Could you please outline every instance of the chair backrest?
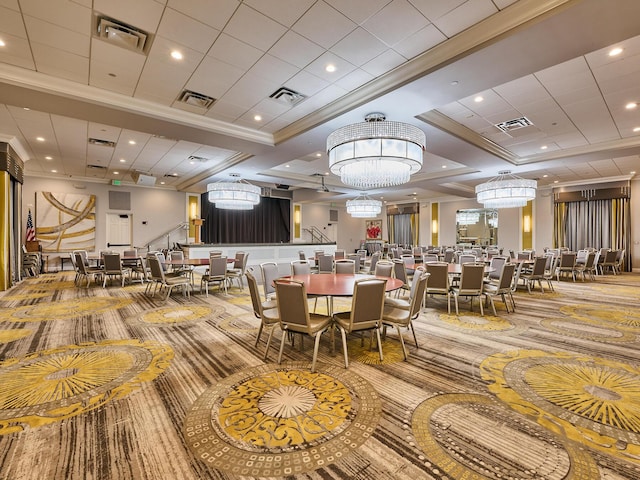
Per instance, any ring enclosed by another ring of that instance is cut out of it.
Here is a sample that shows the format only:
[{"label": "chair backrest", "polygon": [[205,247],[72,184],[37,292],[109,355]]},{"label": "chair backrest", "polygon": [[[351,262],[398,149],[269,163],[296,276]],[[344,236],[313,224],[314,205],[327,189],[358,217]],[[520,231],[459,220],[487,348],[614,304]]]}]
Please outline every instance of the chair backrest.
[{"label": "chair backrest", "polygon": [[393,261],[394,268],[393,269],[395,278],[402,280],[404,284],[408,283],[407,279],[406,268],[404,262],[400,259],[394,258]]},{"label": "chair backrest", "polygon": [[115,273],[122,272],[122,268],[121,257],[119,253],[107,253],[103,255],[104,269],[106,273],[113,272]]},{"label": "chair backrest", "polygon": [[151,273],[151,280],[157,281],[163,283],[165,282],[165,279],[163,267],[159,257],[161,254],[164,258],[164,254],[159,253],[155,255],[148,255],[147,260]]},{"label": "chair backrest", "polygon": [[222,277],[226,276],[227,270],[227,256],[222,256],[220,257],[214,257],[210,258],[209,275],[211,277]]},{"label": "chair backrest", "polygon": [[439,261],[438,256],[437,254],[424,254],[423,257],[423,263],[432,263],[437,262]]},{"label": "chair backrest", "polygon": [[73,252],[74,256],[77,252],[78,253],[81,255],[82,263],[84,263],[84,265],[88,265],[88,255],[86,250],[74,250]]},{"label": "chair backrest", "polygon": [[555,257],[557,256],[553,253],[546,252],[544,256],[545,256],[546,260],[545,267],[545,271],[553,271]]},{"label": "chair backrest", "polygon": [[512,283],[514,275],[516,268],[516,264],[512,263],[506,263],[502,266],[498,283],[498,291],[505,291],[511,288]]},{"label": "chair backrest", "polygon": [[275,262],[265,262],[260,265],[263,282],[263,288],[266,301],[272,293],[276,292],[273,283],[274,280],[279,277],[278,267]]},{"label": "chair backrest", "polygon": [[75,260],[75,266],[80,273],[84,275],[88,274],[87,273],[86,266],[84,263],[82,256],[79,252],[74,252],[71,257],[76,259]]},{"label": "chair backrest", "polygon": [[561,268],[565,268],[569,267],[571,268],[575,267],[576,259],[576,253],[568,253],[563,252],[561,255],[559,267]]},{"label": "chair backrest", "polygon": [[402,254],[401,256],[401,260],[404,262],[405,266],[407,265],[414,264],[415,262],[415,258],[413,254]]},{"label": "chair backrest", "polygon": [[305,252],[301,250],[301,251],[298,252],[299,256],[299,260],[307,260]]},{"label": "chair backrest", "polygon": [[307,261],[299,260],[295,261],[295,260],[291,262],[291,275],[306,275],[311,274],[311,264]]},{"label": "chair backrest", "polygon": [[518,289],[517,288],[522,271],[524,264],[523,262],[517,264],[516,269],[516,270],[513,276],[513,280],[511,286],[512,291],[514,292]]},{"label": "chair backrest", "polygon": [[412,292],[410,307],[410,313],[409,317],[412,319],[416,318],[420,314],[420,310],[424,297],[428,279],[430,275],[426,271],[417,269],[414,275],[414,280],[412,283]]},{"label": "chair backrest", "polygon": [[377,276],[391,277],[393,272],[394,265],[393,262],[386,260],[381,260],[376,263],[374,274]]},{"label": "chair backrest", "polygon": [[335,262],[335,274],[355,274],[356,270],[356,262],[351,259],[337,259]]},{"label": "chair backrest", "polygon": [[[423,265],[419,265],[415,270],[411,282],[409,298],[413,298],[421,276],[426,273],[426,267]],[[427,276],[428,278],[428,273]]]},{"label": "chair backrest", "polygon": [[222,256],[222,251],[221,251],[211,250],[213,251],[209,251],[209,255],[211,259],[212,256],[216,257],[218,257]]},{"label": "chair backrest", "polygon": [[461,295],[472,293],[478,294],[482,292],[484,275],[484,264],[479,264],[466,263],[462,265],[462,270],[459,290]]},{"label": "chair backrest", "polygon": [[234,264],[233,268],[236,269],[243,269],[245,255],[247,254],[243,251],[238,251],[235,253]]},{"label": "chair backrest", "polygon": [[444,262],[448,263],[452,263],[454,256],[455,251],[451,249],[446,249],[444,255]]},{"label": "chair backrest", "polygon": [[375,272],[376,265],[377,263],[380,259],[381,253],[378,251],[371,255],[371,258],[369,268],[369,272],[371,273]]},{"label": "chair backrest", "polygon": [[310,320],[308,308],[306,289],[304,283],[289,279],[279,278],[274,281],[278,309],[280,321],[282,326],[293,325],[299,327],[309,327]]},{"label": "chair backrest", "polygon": [[597,254],[596,252],[589,252],[585,260],[585,269],[592,269],[595,263],[595,261]]},{"label": "chair backrest", "polygon": [[517,255],[517,259],[522,260],[530,260],[531,258],[531,252],[529,251],[519,251]]},{"label": "chair backrest", "polygon": [[490,279],[494,279],[499,280],[502,270],[502,268],[507,261],[507,257],[497,256],[492,256],[490,263],[490,267],[495,269],[494,271],[489,273],[488,276]]},{"label": "chair backrest", "polygon": [[333,273],[333,257],[330,255],[325,255],[323,254],[317,257],[318,273]]},{"label": "chair backrest", "polygon": [[427,289],[431,289],[444,290],[448,291],[449,287],[449,283],[448,264],[443,262],[439,262],[437,263],[429,263],[425,264],[426,272],[429,273],[428,281],[427,285]]},{"label": "chair backrest", "polygon": [[535,276],[543,276],[545,271],[547,260],[545,257],[536,257],[534,261],[534,263],[532,271],[532,275]]},{"label": "chair backrest", "polygon": [[475,263],[476,261],[476,256],[472,254],[463,254],[458,256],[458,263],[461,265],[468,263]]},{"label": "chair backrest", "polygon": [[252,302],[253,309],[254,315],[258,318],[262,318],[262,303],[260,299],[260,295],[258,289],[257,281],[251,271],[247,271],[245,276],[246,276]]},{"label": "chair backrest", "polygon": [[137,249],[130,249],[128,250],[124,250],[123,254],[123,258],[133,258],[138,257]]},{"label": "chair backrest", "polygon": [[379,325],[382,319],[385,295],[386,283],[386,279],[368,278],[360,279],[355,282],[352,303],[349,326],[348,331],[354,331],[373,328]]},{"label": "chair backrest", "polygon": [[585,261],[588,253],[588,250],[586,249],[580,249],[582,250],[578,250],[576,258],[577,262],[578,260]]},{"label": "chair backrest", "polygon": [[345,258],[346,253],[344,249],[337,249],[334,254],[334,257],[337,261],[337,259],[341,259]]}]

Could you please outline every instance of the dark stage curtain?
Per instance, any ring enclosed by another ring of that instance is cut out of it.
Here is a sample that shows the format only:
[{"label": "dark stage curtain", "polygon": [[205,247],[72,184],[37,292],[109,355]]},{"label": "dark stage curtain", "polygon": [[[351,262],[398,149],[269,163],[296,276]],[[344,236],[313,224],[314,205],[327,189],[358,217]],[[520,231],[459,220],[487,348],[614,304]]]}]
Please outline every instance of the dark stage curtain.
[{"label": "dark stage curtain", "polygon": [[258,205],[252,210],[233,210],[219,209],[208,201],[207,192],[201,195],[202,215],[204,222],[202,229],[202,242],[207,243],[288,243],[290,239],[290,199],[271,198],[263,197]]}]

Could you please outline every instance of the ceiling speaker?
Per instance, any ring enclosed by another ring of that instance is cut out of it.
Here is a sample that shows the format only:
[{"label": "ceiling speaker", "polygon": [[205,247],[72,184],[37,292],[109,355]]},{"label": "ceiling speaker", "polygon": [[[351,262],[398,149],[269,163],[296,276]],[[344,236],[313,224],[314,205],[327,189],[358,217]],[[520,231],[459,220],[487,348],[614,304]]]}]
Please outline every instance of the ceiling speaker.
[{"label": "ceiling speaker", "polygon": [[156,178],[152,176],[143,174],[139,172],[133,172],[132,174],[132,178],[137,185],[150,186],[154,186],[156,182]]}]

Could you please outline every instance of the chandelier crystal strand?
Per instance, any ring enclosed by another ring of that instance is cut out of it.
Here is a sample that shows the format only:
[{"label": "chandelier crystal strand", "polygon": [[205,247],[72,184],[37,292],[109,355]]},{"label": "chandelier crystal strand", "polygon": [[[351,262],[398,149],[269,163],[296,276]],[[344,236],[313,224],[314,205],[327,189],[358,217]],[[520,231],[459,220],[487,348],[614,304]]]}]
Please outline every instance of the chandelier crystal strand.
[{"label": "chandelier crystal strand", "polygon": [[[250,210],[260,202],[260,195],[261,191],[260,187],[248,183],[237,178],[237,180],[228,182],[222,181],[207,185],[208,195],[209,202],[214,203],[216,207],[222,209],[245,210]],[[238,177],[238,174],[231,174],[232,177]]]},{"label": "chandelier crystal strand", "polygon": [[347,212],[354,218],[370,218],[378,216],[380,214],[382,207],[382,201],[372,199],[365,195],[361,195],[355,199],[346,201]]},{"label": "chandelier crystal strand", "polygon": [[420,170],[423,163],[423,153],[426,143],[425,135],[420,129],[412,125],[399,122],[386,121],[383,114],[367,114],[366,121],[346,126],[331,133],[327,139],[327,150],[331,172],[340,177],[342,182],[356,188],[366,189],[386,187],[407,183],[410,179],[410,175]]},{"label": "chandelier crystal strand", "polygon": [[512,175],[510,171],[500,171],[498,176],[485,183],[476,186],[475,189],[478,202],[483,204],[487,208],[508,208],[525,206],[529,200],[535,199],[536,194],[537,182]]}]

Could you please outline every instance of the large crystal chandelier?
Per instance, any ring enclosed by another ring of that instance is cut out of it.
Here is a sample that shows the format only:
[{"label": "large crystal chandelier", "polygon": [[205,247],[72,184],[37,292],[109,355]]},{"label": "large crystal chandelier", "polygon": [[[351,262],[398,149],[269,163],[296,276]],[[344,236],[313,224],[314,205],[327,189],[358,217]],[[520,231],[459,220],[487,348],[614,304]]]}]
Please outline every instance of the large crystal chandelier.
[{"label": "large crystal chandelier", "polygon": [[223,181],[212,183],[207,185],[208,197],[209,202],[214,203],[216,207],[222,209],[245,210],[250,210],[260,202],[260,196],[261,190],[260,188],[240,179],[238,174],[229,174],[236,179],[232,181]]},{"label": "large crystal chandelier", "polygon": [[372,199],[365,194],[362,194],[355,199],[346,201],[347,212],[354,218],[370,218],[378,216],[381,211],[382,205],[381,201]]},{"label": "large crystal chandelier", "polygon": [[373,113],[365,116],[365,121],[340,128],[329,135],[327,139],[327,150],[331,172],[339,176],[344,184],[363,189],[381,188],[405,183],[410,180],[410,175],[420,170],[423,163],[423,153],[426,143],[425,134],[415,126],[399,122],[387,121],[383,113]]},{"label": "large crystal chandelier", "polygon": [[502,208],[521,207],[526,205],[529,200],[535,200],[537,184],[536,180],[529,180],[514,175],[509,171],[500,171],[497,176],[485,183],[476,186],[475,189],[478,202],[483,204],[487,208]]}]

